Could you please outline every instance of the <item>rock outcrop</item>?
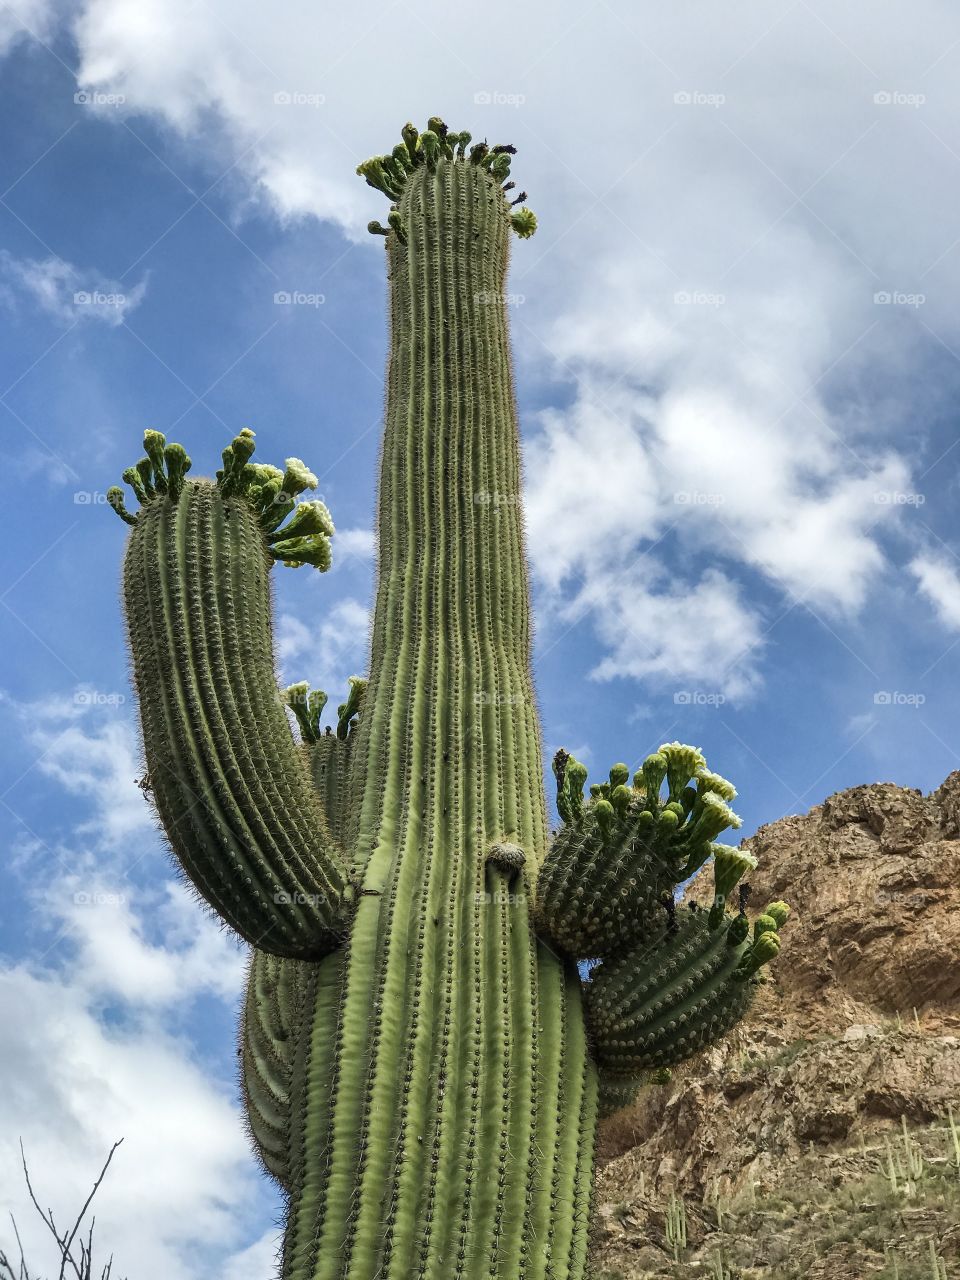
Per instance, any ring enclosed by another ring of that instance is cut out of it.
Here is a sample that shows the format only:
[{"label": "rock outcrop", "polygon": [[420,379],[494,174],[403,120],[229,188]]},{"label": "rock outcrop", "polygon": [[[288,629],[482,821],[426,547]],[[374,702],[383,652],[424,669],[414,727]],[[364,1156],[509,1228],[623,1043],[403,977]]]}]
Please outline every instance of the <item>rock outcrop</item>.
[{"label": "rock outcrop", "polygon": [[[598,1275],[628,1279],[678,1275],[778,1276],[829,1275],[834,1280],[874,1275],[934,1276],[933,1265],[960,1277],[960,1158],[948,1122],[949,1107],[960,1124],[960,771],[929,796],[890,784],[857,787],[833,796],[804,816],[788,817],[762,828],[745,844],[760,860],[751,882],[753,906],[782,897],[794,910],[784,930],[784,950],[744,1023],[728,1040],[678,1070],[668,1084],[648,1086],[632,1107],[611,1118],[603,1130],[595,1254]],[[684,1199],[688,1243],[682,1253],[666,1246],[665,1205],[674,1194]],[[690,885],[687,896],[703,902],[713,898],[709,872]],[[908,1168],[922,1166],[922,1176],[910,1181]]]}]

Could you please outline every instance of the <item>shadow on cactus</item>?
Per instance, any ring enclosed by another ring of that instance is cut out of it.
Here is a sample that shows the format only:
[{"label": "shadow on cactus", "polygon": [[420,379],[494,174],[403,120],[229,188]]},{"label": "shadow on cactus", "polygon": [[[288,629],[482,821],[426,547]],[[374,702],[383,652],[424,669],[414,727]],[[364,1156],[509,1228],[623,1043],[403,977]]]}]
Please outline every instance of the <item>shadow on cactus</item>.
[{"label": "shadow on cactus", "polygon": [[[621,764],[585,794],[586,769],[563,751],[554,760],[562,827],[550,838],[542,786],[541,737],[530,672],[530,606],[520,507],[519,445],[504,294],[510,232],[530,236],[537,220],[508,195],[512,146],[477,143],[434,118],[422,134],[408,124],[397,147],[358,170],[393,202],[384,228],[391,324],[378,512],[378,585],[368,680],[353,678],[334,719],[325,724],[326,695],[303,681],[279,692],[274,675],[269,586],[273,565],[327,569],[335,529],[325,505],[305,498],[318,481],[298,458],[282,469],[254,462],[254,433],[244,429],[227,448],[215,480],[194,479],[184,448],[147,431],[144,457],[123,475],[141,506],[131,514],[119,488],[108,499],[132,530],[124,564],[124,596],[152,795],[178,863],[207,904],[252,947],[241,1033],[242,1079],[250,1132],[261,1160],[288,1197],[281,1270],[285,1280],[580,1280],[585,1275],[597,1111],[627,1102],[648,1075],[693,1054],[728,1029],[747,1005],[759,967],[776,954],[786,908],[776,903],[751,924],[725,905],[751,858],[714,841],[739,821],[728,807],[735,791],[690,747],[667,743],[633,775]],[[676,911],[675,889],[712,857],[718,894],[711,911]],[[577,965],[583,957],[601,961],[583,983]]]}]

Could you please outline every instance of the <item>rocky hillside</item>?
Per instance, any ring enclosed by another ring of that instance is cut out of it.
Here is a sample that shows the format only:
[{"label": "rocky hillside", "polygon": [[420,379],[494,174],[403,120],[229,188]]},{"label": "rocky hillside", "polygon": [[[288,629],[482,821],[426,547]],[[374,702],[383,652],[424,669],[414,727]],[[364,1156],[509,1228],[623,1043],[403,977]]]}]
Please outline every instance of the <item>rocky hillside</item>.
[{"label": "rocky hillside", "polygon": [[[960,1131],[950,1129],[949,1110],[960,1127],[960,771],[929,796],[889,784],[858,787],[835,795],[809,812],[762,827],[746,844],[761,863],[751,879],[753,907],[781,897],[793,906],[781,956],[743,1026],[722,1044],[676,1071],[669,1084],[649,1086],[633,1106],[607,1121],[602,1138],[594,1257],[597,1280],[704,1275],[726,1280],[809,1276],[848,1280],[869,1276],[960,1280]],[[690,896],[709,902],[712,892],[709,872],[691,887]]]}]

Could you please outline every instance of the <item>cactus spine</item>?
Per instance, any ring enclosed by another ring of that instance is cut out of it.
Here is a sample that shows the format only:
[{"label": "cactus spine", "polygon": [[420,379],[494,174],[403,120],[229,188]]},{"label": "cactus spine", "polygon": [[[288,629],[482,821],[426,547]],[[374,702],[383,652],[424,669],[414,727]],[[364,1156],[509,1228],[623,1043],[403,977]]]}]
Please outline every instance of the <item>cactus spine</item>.
[{"label": "cactus spine", "polygon": [[[585,802],[585,770],[564,753],[558,779],[564,828],[549,842],[541,778],[541,742],[530,672],[530,614],[519,499],[519,450],[504,298],[509,233],[533,235],[535,215],[506,201],[512,147],[474,144],[433,117],[423,134],[408,124],[392,153],[366,161],[358,171],[392,201],[384,236],[390,285],[391,335],[378,515],[379,571],[369,681],[354,678],[333,727],[321,725],[327,695],[300,682],[280,694],[273,679],[268,577],[272,563],[327,569],[334,526],[322,503],[299,500],[317,481],[297,458],[283,470],[253,462],[253,433],[244,430],[227,449],[215,482],[190,479],[185,451],[148,431],[145,457],[123,474],[143,509],[131,515],[118,488],[109,503],[133,529],[125,561],[125,598],[148,767],[158,810],[179,863],[208,904],[253,947],[241,1033],[242,1079],[250,1133],[262,1161],[288,1195],[282,1267],[285,1280],[583,1280],[600,1073],[620,1102],[632,1097],[647,1061],[676,1060],[730,1023],[725,1003],[744,1007],[756,968],[775,952],[776,918],[752,938],[725,914],[720,884],[711,923],[697,921],[697,963],[660,963],[677,1015],[656,1018],[660,1057],[617,1052],[599,999],[591,1053],[576,958],[647,944],[617,975],[614,1023],[627,1004],[642,1021],[647,961],[657,959],[663,896],[714,853],[731,886],[749,861],[710,843],[735,818],[725,803],[733,788],[707,772],[696,749],[668,743],[632,789],[623,765]],[[301,743],[292,741],[285,707],[299,723]]]}]

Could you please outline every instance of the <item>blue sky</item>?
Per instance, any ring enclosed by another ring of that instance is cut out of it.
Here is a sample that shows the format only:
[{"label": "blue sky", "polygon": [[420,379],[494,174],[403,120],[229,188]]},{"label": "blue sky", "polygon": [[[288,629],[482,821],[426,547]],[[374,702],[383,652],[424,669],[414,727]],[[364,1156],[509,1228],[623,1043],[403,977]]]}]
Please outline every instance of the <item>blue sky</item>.
[{"label": "blue sky", "polygon": [[124,529],[102,501],[150,426],[184,442],[202,474],[237,428],[252,426],[264,461],[299,454],[315,469],[338,526],[331,574],[276,573],[280,673],[339,692],[365,665],[367,615],[373,592],[372,523],[387,334],[382,244],[363,230],[383,202],[352,173],[357,161],[390,145],[404,120],[442,112],[453,126],[518,144],[515,171],[541,221],[534,241],[514,245],[510,289],[537,625],[535,668],[547,754],[564,744],[599,772],[675,738],[702,745],[711,765],[737,782],[745,833],[855,784],[885,779],[930,791],[957,765],[960,592],[957,420],[960,155],[955,154],[960,17],[943,4],[745,4],[722,21],[683,0],[666,13],[652,5],[484,7],[484,29],[436,4],[368,6],[362,18],[295,5],[275,18],[242,4],[125,7],[93,0],[64,11],[39,0],[0,21],[0,377],[6,558],[0,596],[3,862],[0,866],[0,1009],[12,1043],[0,1061],[0,1182],[40,1260],[43,1249],[22,1198],[16,1140],[22,1135],[44,1198],[66,1210],[79,1201],[112,1139],[127,1137],[97,1211],[102,1234],[130,1274],[231,1277],[269,1270],[279,1202],[246,1153],[233,1090],[233,1027],[243,956],[177,885],[135,781],[140,765],[118,597]]}]

